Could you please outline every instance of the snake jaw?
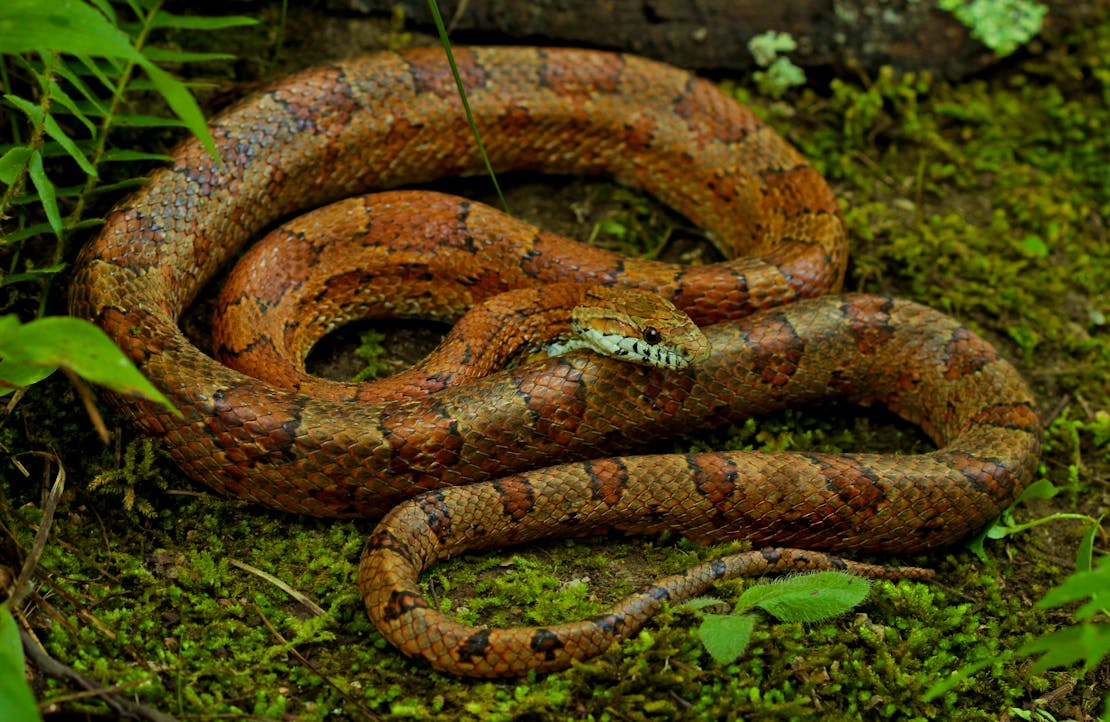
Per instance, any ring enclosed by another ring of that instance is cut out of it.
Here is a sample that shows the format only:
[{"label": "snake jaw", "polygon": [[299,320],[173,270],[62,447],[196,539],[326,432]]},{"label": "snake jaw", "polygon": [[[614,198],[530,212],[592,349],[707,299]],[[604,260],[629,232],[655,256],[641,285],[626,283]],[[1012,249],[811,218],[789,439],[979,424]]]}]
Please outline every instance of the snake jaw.
[{"label": "snake jaw", "polygon": [[635,289],[604,287],[592,292],[588,300],[572,310],[570,327],[575,337],[558,347],[559,353],[576,348],[588,348],[604,355],[645,365],[671,369],[683,369],[706,360],[711,352],[709,341],[689,316],[660,295]]}]

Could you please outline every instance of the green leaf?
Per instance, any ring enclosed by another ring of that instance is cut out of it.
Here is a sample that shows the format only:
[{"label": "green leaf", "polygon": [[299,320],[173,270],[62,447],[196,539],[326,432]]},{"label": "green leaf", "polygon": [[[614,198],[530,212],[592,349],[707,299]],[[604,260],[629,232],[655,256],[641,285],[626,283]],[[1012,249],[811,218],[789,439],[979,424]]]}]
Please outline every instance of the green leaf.
[{"label": "green leaf", "polygon": [[186,51],[149,46],[143,49],[143,54],[150,60],[161,63],[185,63],[204,62],[222,60],[231,60],[235,58],[235,54]]},{"label": "green leaf", "polygon": [[1023,645],[1017,650],[1017,654],[1029,656],[1043,653],[1033,665],[1033,673],[1037,674],[1051,668],[1060,667],[1068,667],[1083,661],[1083,673],[1088,672],[1100,663],[1110,652],[1110,624],[1101,624],[1087,623],[1064,628],[1053,633],[1036,638]]},{"label": "green leaf", "polygon": [[32,182],[36,189],[51,228],[57,237],[61,237],[63,233],[63,223],[57,203],[54,185],[46,175],[41,154],[37,150],[33,150],[28,167]]},{"label": "green leaf", "polygon": [[84,125],[91,135],[96,133],[96,127],[78,105],[65,91],[57,82],[51,81],[49,85],[51,98],[58,104],[66,109]]},{"label": "green leaf", "polygon": [[0,397],[9,395],[19,389],[35,384],[51,375],[58,368],[46,366],[16,362],[0,359]]},{"label": "green leaf", "polygon": [[1103,607],[1110,606],[1110,556],[1103,556],[1093,570],[1074,572],[1060,584],[1050,589],[1036,606],[1043,608],[1050,608],[1089,599],[1088,603],[1076,611],[1077,618],[1091,618]]},{"label": "green leaf", "polygon": [[172,156],[165,154],[144,152],[125,149],[107,149],[103,156],[104,161],[121,162],[154,160],[162,162],[167,162],[172,160]]},{"label": "green leaf", "polygon": [[1032,500],[1038,500],[1051,499],[1059,493],[1060,489],[1046,479],[1040,479],[1027,487],[1019,496],[1015,502],[1015,505],[1021,502]]},{"label": "green leaf", "polygon": [[964,680],[972,676],[981,670],[991,665],[996,659],[989,657],[963,666],[948,676],[932,684],[923,696],[923,701],[930,701],[954,689]]},{"label": "green leaf", "polygon": [[1089,525],[1088,530],[1084,534],[1077,550],[1076,561],[1076,568],[1078,572],[1088,572],[1092,571],[1093,551],[1094,541],[1101,528],[1102,521],[1106,514],[1102,514],[1094,522]]},{"label": "green leaf", "polygon": [[53,275],[59,272],[65,268],[65,263],[60,263],[48,267],[38,268],[20,273],[7,274],[0,278],[0,287],[16,283],[28,281],[39,281],[44,277]]},{"label": "green leaf", "polygon": [[202,112],[193,97],[182,83],[149,61],[143,59],[142,66],[162,96],[190,131],[197,137],[208,152],[214,157],[219,155]]},{"label": "green leaf", "polygon": [[0,719],[34,721],[42,719],[31,689],[26,680],[23,650],[16,622],[9,609],[6,602],[0,605]]},{"label": "green leaf", "polygon": [[[53,232],[50,226],[47,222],[43,222],[3,235],[0,239],[0,247],[7,246],[44,233]],[[11,277],[5,276],[4,281]]]},{"label": "green leaf", "polygon": [[714,660],[721,664],[729,664],[739,658],[748,645],[757,620],[754,615],[733,615],[707,614],[699,627],[698,634],[704,646]]},{"label": "green leaf", "polygon": [[180,119],[156,116],[133,114],[121,114],[112,119],[113,125],[119,127],[184,127],[183,123]]},{"label": "green leaf", "polygon": [[83,99],[78,105],[86,116],[103,117],[108,111],[100,99],[88,86],[81,77],[74,72],[67,63],[57,63],[54,71],[73,86],[80,94]]},{"label": "green leaf", "polygon": [[782,621],[816,622],[846,612],[866,598],[870,588],[870,581],[864,578],[840,572],[828,571],[800,575],[751,587],[743,593],[737,603],[737,608],[744,609],[759,607]]},{"label": "green leaf", "polygon": [[56,0],[50,3],[39,0],[5,0],[0,6],[0,54],[15,54],[40,51],[51,51],[65,53],[127,58],[135,62],[141,62],[141,56],[132,45],[129,37],[109,22],[105,15],[83,2],[76,0]]},{"label": "green leaf", "polygon": [[8,185],[13,184],[21,172],[26,168],[32,154],[32,149],[26,146],[17,146],[8,150],[0,159],[0,180]]},{"label": "green leaf", "polygon": [[11,363],[37,365],[47,368],[63,367],[92,382],[100,384],[122,394],[135,396],[160,403],[176,412],[170,401],[149,382],[101,329],[86,320],[67,316],[54,316],[38,319],[22,325],[12,316],[0,317],[0,358]]},{"label": "green leaf", "polygon": [[56,140],[78,164],[85,173],[93,177],[97,177],[96,169],[74,142],[58,124],[51,114],[44,117],[44,128],[47,134]]},{"label": "green leaf", "polygon": [[43,113],[42,108],[38,105],[18,96],[11,94],[5,94],[4,99],[21,110],[28,116],[31,121],[37,125],[42,123]]},{"label": "green leaf", "polygon": [[695,611],[709,607],[722,605],[726,604],[723,600],[712,597],[694,597],[683,602],[676,608],[692,610]]},{"label": "green leaf", "polygon": [[152,28],[170,28],[204,30],[212,30],[232,27],[252,25],[257,24],[257,19],[243,16],[225,16],[221,17],[201,16],[186,16],[176,15],[161,9],[156,12],[148,26]]}]

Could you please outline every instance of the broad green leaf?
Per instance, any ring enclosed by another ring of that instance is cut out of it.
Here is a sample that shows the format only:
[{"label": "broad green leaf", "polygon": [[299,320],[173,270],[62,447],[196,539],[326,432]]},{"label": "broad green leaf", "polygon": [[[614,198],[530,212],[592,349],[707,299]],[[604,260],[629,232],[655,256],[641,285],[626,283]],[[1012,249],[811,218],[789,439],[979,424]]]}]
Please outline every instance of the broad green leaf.
[{"label": "broad green leaf", "polygon": [[6,184],[10,185],[15,182],[21,172],[26,168],[32,154],[32,149],[25,146],[17,146],[8,150],[0,159],[0,180]]},{"label": "broad green leaf", "polygon": [[88,0],[89,3],[93,5],[105,15],[113,25],[118,25],[118,20],[110,0]]},{"label": "broad green leaf", "polygon": [[1043,499],[1051,499],[1059,493],[1060,489],[1046,479],[1040,479],[1027,487],[1019,496],[1015,502],[1015,505],[1024,501]]},{"label": "broad green leaf", "polygon": [[225,16],[221,17],[201,16],[186,16],[176,15],[164,10],[160,9],[155,14],[149,27],[154,28],[170,28],[204,30],[212,30],[224,28],[257,24],[257,19],[243,16]]},{"label": "broad green leaf", "polygon": [[100,384],[122,394],[131,395],[161,403],[175,411],[168,399],[149,382],[101,329],[86,320],[67,316],[50,316],[12,327],[9,315],[0,326],[0,358],[19,364],[33,364],[45,367],[64,367],[92,382]]},{"label": "broad green leaf", "polygon": [[1077,619],[1090,618],[1110,605],[1110,556],[1102,557],[1093,570],[1073,573],[1057,586],[1050,589],[1036,605],[1042,608],[1050,608],[1085,600],[1090,600],[1075,612]]},{"label": "broad green leaf", "polygon": [[1085,623],[1067,627],[1050,634],[1039,637],[1023,645],[1017,650],[1018,654],[1029,656],[1043,653],[1034,664],[1032,673],[1037,674],[1051,668],[1062,667],[1069,667],[1079,662],[1083,663],[1083,673],[1088,672],[1110,653],[1110,624]]},{"label": "broad green leaf", "polygon": [[56,371],[57,367],[30,364],[0,359],[0,397],[13,393],[18,389],[32,385],[46,378]]},{"label": "broad green leaf", "polygon": [[128,36],[113,25],[103,14],[80,0],[5,0],[0,6],[0,54],[17,54],[45,50],[73,54],[81,54],[127,58],[137,63],[142,59],[139,53],[134,49]]},{"label": "broad green leaf", "polygon": [[707,614],[703,620],[698,631],[701,641],[714,660],[721,664],[729,664],[738,659],[747,647],[756,623],[756,617],[752,615],[733,615]]},{"label": "broad green leaf", "polygon": [[54,186],[46,175],[41,154],[37,150],[33,150],[28,167],[31,180],[37,191],[51,228],[59,238],[63,233],[63,223],[57,203]]},{"label": "broad green leaf", "polygon": [[42,719],[32,692],[26,680],[24,656],[21,642],[16,622],[5,602],[0,606],[0,719],[31,722]]},{"label": "broad green leaf", "polygon": [[870,590],[870,581],[864,578],[840,572],[828,571],[801,575],[751,587],[743,593],[737,603],[737,608],[748,609],[758,606],[782,621],[814,622],[844,613],[864,600]]}]

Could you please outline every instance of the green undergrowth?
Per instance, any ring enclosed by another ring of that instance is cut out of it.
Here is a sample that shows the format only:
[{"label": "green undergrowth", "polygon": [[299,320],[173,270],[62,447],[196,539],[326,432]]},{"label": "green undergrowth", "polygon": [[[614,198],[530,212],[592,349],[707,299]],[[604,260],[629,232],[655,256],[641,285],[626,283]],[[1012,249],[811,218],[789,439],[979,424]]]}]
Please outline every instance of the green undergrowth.
[{"label": "green undergrowth", "polygon": [[[1110,676],[1105,662],[1081,676],[1076,668],[1038,671],[1017,651],[1031,640],[1075,623],[1072,609],[1033,606],[1073,570],[1085,526],[1060,520],[986,544],[986,561],[961,548],[896,560],[937,569],[936,582],[876,582],[865,602],[849,613],[819,623],[760,623],[745,654],[733,664],[716,664],[700,643],[693,611],[668,609],[639,634],[594,660],[546,677],[492,682],[450,679],[402,657],[369,627],[355,585],[356,565],[371,523],[296,518],[213,497],[178,473],[160,445],[136,437],[121,418],[107,417],[124,431],[101,445],[66,380],[52,378],[37,386],[0,425],[4,465],[0,478],[0,556],[23,560],[41,517],[42,487],[57,469],[37,453],[57,453],[69,480],[22,617],[52,656],[117,693],[182,719],[458,719],[462,720],[887,719],[1079,719],[1099,714]],[[847,289],[907,296],[951,313],[987,336],[1029,378],[1049,427],[1039,476],[1063,491],[1013,512],[1022,521],[1062,512],[1099,516],[1110,503],[1110,339],[1107,326],[1110,247],[1105,221],[1110,215],[1110,22],[1092,24],[992,76],[956,85],[891,72],[765,101],[731,84],[827,174],[843,202],[854,245]],[[650,579],[741,548],[737,544],[706,548],[668,535],[653,539],[560,540],[516,550],[462,556],[435,567],[426,577],[429,598],[467,623],[544,624],[592,614]],[[920,432],[880,411],[794,410],[660,446],[684,449],[718,448],[915,451],[929,447]],[[588,221],[580,234],[612,246],[660,255],[694,253],[681,237],[698,235],[625,190],[606,188],[587,191],[596,205],[624,208]],[[104,714],[105,703],[51,677],[34,676],[37,698],[75,713]],[[930,686],[979,661],[986,666],[929,702],[924,697]],[[752,582],[740,579],[717,586],[712,595],[733,604]]]}]

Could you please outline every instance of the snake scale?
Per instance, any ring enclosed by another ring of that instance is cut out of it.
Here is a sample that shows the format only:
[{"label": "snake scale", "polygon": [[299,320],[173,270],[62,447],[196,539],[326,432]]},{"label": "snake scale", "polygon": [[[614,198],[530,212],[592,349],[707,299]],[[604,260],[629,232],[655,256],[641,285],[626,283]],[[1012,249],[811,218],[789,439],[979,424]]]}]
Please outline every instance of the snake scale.
[{"label": "snake scale", "polygon": [[[459,49],[460,72],[494,168],[608,176],[649,192],[705,230],[730,261],[688,267],[624,258],[524,229],[484,242],[485,226],[503,221],[467,202],[448,201],[401,215],[377,214],[371,201],[349,201],[366,211],[357,222],[401,239],[383,252],[401,260],[383,284],[424,284],[424,297],[457,296],[470,305],[509,288],[570,280],[653,288],[701,324],[714,349],[707,361],[682,371],[638,367],[583,351],[533,362],[420,397],[354,404],[318,398],[234,372],[201,352],[180,331],[177,320],[206,284],[251,239],[293,213],[362,192],[482,171],[440,50],[383,53],[312,69],[277,82],[222,113],[211,126],[223,163],[212,160],[195,140],[183,143],[140,191],[117,207],[77,261],[71,311],[97,322],[182,412],[180,418],[151,403],[123,397],[115,400],[144,432],[160,437],[184,472],[220,492],[289,512],[338,517],[379,517],[402,502],[376,529],[359,573],[363,597],[377,627],[407,654],[424,656],[437,668],[482,677],[561,668],[634,631],[660,605],[729,575],[787,568],[847,568],[874,574],[895,573],[811,551],[772,548],[705,565],[646,588],[602,616],[569,625],[519,630],[467,629],[442,618],[420,595],[415,576],[427,564],[460,551],[561,534],[679,532],[698,541],[731,539],[828,551],[909,552],[950,544],[988,521],[1015,498],[1034,473],[1042,434],[1033,398],[1016,371],[983,340],[955,321],[916,303],[866,295],[837,295],[846,263],[846,237],[836,199],[820,175],[778,135],[711,84],[671,67],[635,57],[580,50]],[[924,429],[939,448],[917,455],[728,452],[661,456],[611,456],[614,452],[675,432],[717,426],[755,414],[832,399],[882,404]]]}]

